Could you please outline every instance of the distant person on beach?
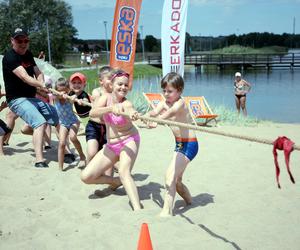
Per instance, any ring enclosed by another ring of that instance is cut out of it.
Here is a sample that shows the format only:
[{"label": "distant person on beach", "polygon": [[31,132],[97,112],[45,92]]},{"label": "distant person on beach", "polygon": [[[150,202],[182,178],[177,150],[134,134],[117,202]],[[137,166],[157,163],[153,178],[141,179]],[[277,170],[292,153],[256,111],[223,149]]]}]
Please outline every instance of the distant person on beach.
[{"label": "distant person on beach", "polygon": [[30,40],[27,33],[19,27],[13,33],[11,37],[12,49],[5,53],[2,61],[3,75],[5,86],[6,98],[8,106],[15,115],[21,117],[29,126],[33,128],[33,142],[36,160],[35,161],[35,167],[43,168],[48,167],[48,165],[43,157],[43,138],[46,126],[47,123],[56,126],[58,123],[58,118],[57,113],[54,107],[35,97],[38,88],[47,92],[44,82],[44,76],[35,63],[32,53],[28,49]]},{"label": "distant person on beach", "polygon": [[[140,138],[138,130],[132,122],[131,119],[137,119],[137,112],[133,107],[132,103],[125,98],[129,90],[129,74],[128,74],[122,70],[115,70],[111,78],[112,86],[112,93],[108,93],[104,94],[99,98],[98,105],[93,107],[90,113],[90,116],[96,118],[102,117],[102,118],[106,125],[106,130],[107,144],[105,144],[102,150],[98,152],[81,173],[81,180],[87,184],[109,184],[112,190],[114,190],[123,184],[130,201],[133,210],[137,210],[141,209],[140,201],[136,185],[131,175],[131,171],[135,162],[139,150],[140,142]],[[106,175],[105,170],[112,169],[117,161],[119,161],[119,177],[114,177]],[[124,111],[126,111],[130,118],[118,114]]]},{"label": "distant person on beach", "polygon": [[92,62],[92,54],[89,52],[86,56],[86,61],[88,66],[90,66]]},{"label": "distant person on beach", "polygon": [[55,89],[60,93],[54,101],[54,105],[57,111],[59,118],[59,128],[58,130],[59,136],[58,157],[59,169],[63,171],[65,149],[67,142],[68,135],[80,156],[80,161],[78,167],[83,169],[85,166],[85,162],[86,158],[84,154],[80,143],[77,137],[77,134],[79,129],[80,123],[77,117],[73,112],[72,103],[67,99],[69,90],[69,83],[63,78],[59,78],[55,85]]},{"label": "distant person on beach", "polygon": [[[183,174],[187,166],[194,158],[198,152],[198,142],[194,131],[186,128],[169,126],[171,129],[175,138],[175,147],[173,157],[166,172],[165,181],[165,186],[166,190],[163,208],[160,214],[160,216],[164,217],[173,215],[173,208],[176,191],[183,198],[187,205],[192,204],[192,198],[188,189],[183,183],[182,180]],[[150,117],[157,117],[164,120],[168,119],[173,121],[190,124],[192,121],[188,108],[181,96],[184,86],[184,80],[179,74],[172,72],[166,75],[161,81],[161,86],[165,99],[165,101],[160,102],[155,109],[149,112]],[[156,127],[156,123],[151,122],[147,125],[151,128]]]},{"label": "distant person on beach", "polygon": [[[91,159],[95,156],[97,152],[103,148],[103,146],[106,142],[106,127],[104,123],[100,118],[96,119],[90,118],[86,126],[85,132],[86,136],[87,146],[87,163],[89,163]],[[99,81],[100,87],[93,89],[92,94],[92,101],[93,105],[97,106],[99,99],[102,95],[107,94],[112,92],[111,80],[112,74],[112,68],[109,66],[102,66],[99,71]]]},{"label": "distant person on beach", "polygon": [[247,116],[246,103],[246,94],[250,91],[251,87],[251,84],[246,81],[247,80],[242,79],[242,76],[240,72],[236,72],[235,75],[234,85],[235,95],[236,109],[237,107],[238,114],[240,114],[240,111],[241,107],[244,115],[245,116]]},{"label": "distant person on beach", "polygon": [[83,51],[80,56],[80,64],[83,65],[86,59],[85,53]]}]

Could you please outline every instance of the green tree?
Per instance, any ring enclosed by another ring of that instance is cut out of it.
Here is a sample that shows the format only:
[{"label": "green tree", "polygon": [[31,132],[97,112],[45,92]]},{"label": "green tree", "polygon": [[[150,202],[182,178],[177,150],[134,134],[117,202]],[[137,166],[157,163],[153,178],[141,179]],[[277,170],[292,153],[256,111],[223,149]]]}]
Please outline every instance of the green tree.
[{"label": "green tree", "polygon": [[149,52],[156,52],[160,50],[159,45],[157,40],[154,36],[150,35],[146,35],[145,40],[144,38],[144,42],[145,50]]},{"label": "green tree", "polygon": [[186,31],[185,42],[185,54],[190,54],[190,53],[192,49],[192,42],[191,35],[187,32]]},{"label": "green tree", "polygon": [[73,19],[71,11],[71,6],[61,0],[2,0],[0,3],[0,53],[3,54],[10,46],[10,35],[13,30],[18,27],[24,28],[29,32],[30,40],[31,40],[30,49],[36,57],[41,50],[45,51],[46,56],[48,56],[48,50],[46,20],[48,20],[51,48],[51,53],[52,61],[56,63],[62,62],[66,51],[71,47],[72,38],[76,35],[77,31],[73,26]]}]

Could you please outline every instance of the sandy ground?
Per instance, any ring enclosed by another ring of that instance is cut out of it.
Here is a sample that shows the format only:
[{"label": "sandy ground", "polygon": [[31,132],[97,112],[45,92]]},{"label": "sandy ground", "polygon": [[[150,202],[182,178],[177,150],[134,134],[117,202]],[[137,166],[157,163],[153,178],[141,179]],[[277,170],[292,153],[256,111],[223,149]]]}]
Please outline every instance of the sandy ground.
[{"label": "sandy ground", "polygon": [[[168,127],[160,127],[154,130],[140,129],[142,141],[139,155],[133,170],[133,174],[144,209],[138,212],[132,211],[123,187],[112,193],[103,185],[85,185],[79,180],[80,170],[74,165],[67,166],[67,171],[63,172],[58,171],[56,140],[53,136],[53,148],[44,155],[49,162],[50,169],[37,169],[33,167],[34,161],[31,138],[20,134],[14,134],[11,139],[10,146],[5,148],[7,156],[0,158],[1,165],[0,182],[0,249],[136,249],[142,222],[148,223],[153,246],[155,250],[190,249],[286,249],[300,249],[300,190],[299,186],[300,174],[300,151],[293,152],[291,158],[291,168],[296,181],[295,185],[290,182],[284,165],[283,154],[279,152],[279,160],[282,171],[280,177],[282,189],[277,188],[275,180],[275,170],[272,153],[272,146],[263,144],[199,132],[197,136],[200,143],[200,151],[185,172],[184,182],[189,188],[193,197],[193,205],[186,207],[180,197],[176,195],[175,210],[175,217],[161,219],[158,215],[162,207],[164,191],[163,183],[165,171],[172,156],[174,140]],[[286,135],[300,145],[300,125],[282,124],[268,124],[255,127],[246,127],[224,126],[215,129],[232,133],[274,140],[281,135]],[[95,190],[102,190],[102,197],[93,195]],[[85,148],[85,138],[81,136],[82,144]]]}]

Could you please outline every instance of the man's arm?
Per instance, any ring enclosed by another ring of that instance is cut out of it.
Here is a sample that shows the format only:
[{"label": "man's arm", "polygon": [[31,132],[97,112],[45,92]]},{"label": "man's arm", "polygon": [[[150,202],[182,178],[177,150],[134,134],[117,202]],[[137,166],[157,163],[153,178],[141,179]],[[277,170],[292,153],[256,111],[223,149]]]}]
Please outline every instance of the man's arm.
[{"label": "man's arm", "polygon": [[38,79],[36,79],[28,75],[26,71],[23,66],[19,66],[13,70],[13,73],[23,81],[29,85],[36,87],[44,87],[43,76],[44,75],[40,72],[39,76],[38,74]]},{"label": "man's arm", "polygon": [[34,66],[34,73],[36,77],[36,79],[37,79],[42,82],[44,83],[44,75],[39,69],[37,66]]}]

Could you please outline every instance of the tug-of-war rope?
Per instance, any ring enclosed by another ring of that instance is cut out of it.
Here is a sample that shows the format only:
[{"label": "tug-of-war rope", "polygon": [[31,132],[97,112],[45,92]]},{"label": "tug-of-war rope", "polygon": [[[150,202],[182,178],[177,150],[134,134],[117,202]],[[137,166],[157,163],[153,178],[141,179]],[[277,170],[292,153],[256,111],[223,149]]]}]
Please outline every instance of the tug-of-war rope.
[{"label": "tug-of-war rope", "polygon": [[[294,149],[300,151],[300,146],[295,145],[293,141],[286,137],[285,136],[279,137],[274,141],[267,139],[262,139],[249,136],[233,134],[231,133],[213,130],[205,128],[190,124],[156,118],[143,115],[136,117],[144,122],[154,122],[158,124],[164,125],[175,126],[194,130],[207,133],[228,137],[245,140],[253,142],[271,145],[273,146],[274,164],[275,162],[276,179],[278,188],[281,188],[279,181],[280,170],[277,157],[277,150],[281,150],[284,151],[285,162],[290,179],[293,184],[295,181],[290,170],[289,164],[290,154]],[[65,97],[71,101],[79,103],[81,105],[92,107],[91,103],[68,96]],[[50,88],[49,91],[56,95],[60,95],[62,94],[54,89]],[[130,118],[129,113],[123,112],[118,115],[123,115]],[[112,111],[112,107],[106,107],[107,112]]]},{"label": "tug-of-war rope", "polygon": [[[138,117],[140,120],[145,121],[155,122],[162,125],[167,125],[180,127],[194,130],[213,134],[245,140],[259,143],[273,145],[274,141],[267,139],[262,139],[249,136],[233,134],[231,133],[213,130],[205,128],[190,124],[173,121],[169,120],[165,120],[157,118],[142,115]],[[67,95],[67,99],[76,102],[80,104],[81,103],[86,106],[92,107],[91,103],[84,101],[82,101],[76,98],[74,99],[68,96]],[[54,89],[50,88],[49,91],[56,95],[60,95],[60,92],[59,92]],[[296,150],[300,151],[300,146],[296,145],[294,145],[294,150]],[[120,114],[128,117],[130,116],[126,113],[125,113]]]}]

